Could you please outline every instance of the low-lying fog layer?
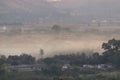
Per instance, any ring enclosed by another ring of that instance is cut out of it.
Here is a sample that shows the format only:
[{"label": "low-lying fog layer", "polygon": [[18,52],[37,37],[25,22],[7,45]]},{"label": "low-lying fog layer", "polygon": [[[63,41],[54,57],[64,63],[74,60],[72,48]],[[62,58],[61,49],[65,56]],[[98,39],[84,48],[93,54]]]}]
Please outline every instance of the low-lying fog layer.
[{"label": "low-lying fog layer", "polygon": [[62,54],[62,52],[70,53],[75,52],[85,52],[83,51],[90,52],[88,51],[100,52],[102,51],[101,47],[102,43],[107,41],[108,40],[113,38],[120,39],[120,27],[80,27],[75,30],[75,29],[71,31],[60,31],[62,32],[46,31],[38,32],[28,33],[14,34],[0,33],[0,53],[3,54],[7,55],[8,54],[17,54],[26,53],[39,56],[39,53],[40,49],[44,49],[45,55],[45,56],[49,56],[53,55],[57,53],[58,54]]}]

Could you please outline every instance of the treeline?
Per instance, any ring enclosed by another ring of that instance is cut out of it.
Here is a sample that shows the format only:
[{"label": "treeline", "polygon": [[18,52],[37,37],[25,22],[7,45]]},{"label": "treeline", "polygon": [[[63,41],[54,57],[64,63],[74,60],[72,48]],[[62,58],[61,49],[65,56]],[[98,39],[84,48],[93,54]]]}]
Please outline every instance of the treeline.
[{"label": "treeline", "polygon": [[41,60],[41,59],[36,60],[35,57],[32,56],[28,54],[22,54],[18,56],[19,55],[10,55],[7,57],[3,55],[0,58],[0,64],[3,63],[5,63],[13,65],[19,65],[24,64],[31,65],[37,63],[39,63],[40,65],[41,62],[47,64],[45,65],[56,64],[60,65],[67,64],[74,65],[78,65],[80,66],[84,64],[89,64],[93,65],[98,64],[110,64],[118,66],[120,66],[120,40],[112,39],[107,42],[102,44],[102,49],[104,49],[104,52],[101,54],[100,54],[97,52],[90,55],[88,55],[89,53],[86,54],[86,53],[77,54],[73,53],[74,54],[60,55],[56,55],[53,57],[48,57]]},{"label": "treeline", "polygon": [[3,55],[0,56],[0,64],[4,64],[17,65],[31,65],[36,63],[36,61],[35,57],[32,56],[28,54],[20,54],[22,55],[17,56],[19,55],[10,55],[7,57]]},{"label": "treeline", "polygon": [[35,58],[35,57],[32,56],[28,54],[22,54],[18,56],[19,55],[10,55],[7,57],[6,58],[3,54],[0,58],[0,63],[4,63],[5,62],[12,65],[30,64],[34,64],[38,62],[40,63],[41,61],[49,65],[50,64],[54,63],[59,64],[63,64],[68,63],[72,65],[76,65],[91,64],[109,64],[107,63],[115,65],[120,66],[120,40],[113,39],[109,40],[107,43],[103,43],[102,45],[102,49],[104,49],[104,52],[102,54],[96,53],[98,52],[91,54],[93,55],[86,55],[90,53],[85,54],[87,53],[75,54],[76,53],[65,55],[56,55],[53,57],[49,57],[41,60],[40,58],[37,62]]},{"label": "treeline", "polygon": [[43,62],[49,65],[52,64],[56,64],[60,65],[63,64],[61,65],[65,64],[76,65],[80,66],[86,64],[94,65],[101,64],[111,64],[119,67],[120,65],[120,40],[113,39],[109,40],[107,43],[103,43],[102,45],[102,49],[104,49],[104,52],[102,54],[96,53],[98,52],[91,54],[93,55],[87,55],[90,53],[86,54],[85,53],[79,54],[75,54],[61,55],[57,55],[51,58],[46,58],[42,60]]},{"label": "treeline", "polygon": [[36,63],[36,61],[35,57],[32,56],[27,54],[23,54],[19,56],[17,55],[10,56],[12,55],[8,56],[8,58],[6,60],[7,63],[13,65],[23,65],[21,64],[31,65]]},{"label": "treeline", "polygon": [[[47,76],[45,80],[47,80],[50,78],[48,77],[62,76],[66,76],[77,77],[81,75],[82,73],[84,75],[88,74],[93,74],[93,75],[97,74],[99,70],[93,69],[79,68],[82,66],[86,64],[91,65],[108,64],[110,64],[116,66],[118,70],[120,66],[120,40],[112,39],[107,42],[102,44],[102,49],[104,49],[104,52],[101,54],[97,53],[97,52],[90,55],[86,54],[87,53],[75,54],[76,53],[72,54],[60,55],[56,55],[53,57],[49,57],[36,60],[35,57],[32,56],[28,54],[22,54],[18,56],[19,55],[10,55],[7,57],[3,55],[0,56],[0,80],[23,80],[31,79],[33,78],[35,80],[44,80],[40,78],[44,77],[42,76]],[[26,72],[22,71],[18,72],[13,70],[12,72],[6,71],[6,64],[13,65],[34,65],[39,66],[32,72]],[[66,65],[68,67],[70,66],[70,68],[67,68],[65,66],[65,71],[63,65]],[[80,80],[89,80],[89,78],[87,79],[77,79]],[[55,79],[50,79],[53,80],[61,80],[59,79],[53,78]],[[7,75],[8,79],[1,79],[3,78],[1,77],[6,78]],[[13,77],[17,79],[13,79],[12,75],[13,76],[15,76]],[[92,80],[96,80],[96,76],[95,79],[90,79]],[[97,79],[98,80],[105,80],[103,79]],[[40,67],[40,69],[36,69],[39,67]],[[105,79],[107,80],[112,80],[110,79]],[[18,77],[21,76],[22,76],[23,74],[23,77]],[[82,77],[85,78],[84,76]],[[24,76],[25,75],[27,76]]]}]

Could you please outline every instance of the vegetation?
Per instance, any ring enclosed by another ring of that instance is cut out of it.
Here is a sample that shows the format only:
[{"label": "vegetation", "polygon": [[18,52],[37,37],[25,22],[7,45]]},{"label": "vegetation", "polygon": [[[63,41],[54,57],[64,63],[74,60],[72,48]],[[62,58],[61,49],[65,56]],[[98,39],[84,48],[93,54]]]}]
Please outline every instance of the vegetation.
[{"label": "vegetation", "polygon": [[35,58],[30,55],[24,54],[23,54],[19,56],[16,55],[12,56],[8,56],[7,61],[8,64],[15,65],[27,64],[31,65],[29,64],[34,64],[35,62]]},{"label": "vegetation", "polygon": [[[84,53],[79,54],[75,54],[63,55],[56,55],[53,57],[48,57],[43,59],[43,58],[36,61],[34,57],[30,55],[26,54],[23,54],[19,56],[17,55],[9,55],[7,58],[3,55],[0,56],[0,80],[120,80],[120,73],[119,69],[120,65],[120,40],[112,39],[107,42],[102,44],[102,48],[105,50],[102,54],[96,53],[98,52],[91,54],[93,55],[88,55]],[[20,65],[29,65],[27,66],[33,65],[32,68],[28,69],[25,68],[24,70],[18,70],[19,68],[14,69],[9,68],[9,65],[14,67]],[[111,65],[115,67],[101,67],[101,64],[102,65]],[[44,53],[42,49],[40,51],[41,55],[42,57]],[[95,67],[99,65],[100,67]]]},{"label": "vegetation", "polygon": [[51,28],[54,32],[55,31],[59,32],[61,30],[61,26],[57,25],[53,25],[53,27]]}]

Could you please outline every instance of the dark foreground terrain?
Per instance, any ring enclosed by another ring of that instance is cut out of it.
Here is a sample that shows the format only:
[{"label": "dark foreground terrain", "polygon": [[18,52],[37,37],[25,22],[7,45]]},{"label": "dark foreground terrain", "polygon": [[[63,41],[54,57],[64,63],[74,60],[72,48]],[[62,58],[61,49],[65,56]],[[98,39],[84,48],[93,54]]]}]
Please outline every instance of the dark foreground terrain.
[{"label": "dark foreground terrain", "polygon": [[27,54],[15,55],[10,55],[7,57],[3,55],[0,56],[0,80],[120,80],[120,44],[120,40],[112,39],[110,40],[108,40],[108,42],[102,44],[102,49],[104,49],[104,52],[101,54],[97,52],[91,53],[90,52],[88,56],[88,53],[75,53],[60,55],[56,55],[52,57],[43,58],[44,54],[44,50],[42,49],[40,50],[40,54],[41,58],[39,59],[34,59],[36,58],[32,56]]}]

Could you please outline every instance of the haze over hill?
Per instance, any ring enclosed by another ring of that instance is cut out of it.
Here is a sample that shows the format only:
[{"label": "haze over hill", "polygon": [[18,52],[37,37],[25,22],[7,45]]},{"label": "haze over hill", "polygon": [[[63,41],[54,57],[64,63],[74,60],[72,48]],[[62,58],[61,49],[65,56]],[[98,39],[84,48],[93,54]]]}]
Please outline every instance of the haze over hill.
[{"label": "haze over hill", "polygon": [[93,20],[97,20],[99,21],[106,20],[109,22],[119,22],[120,20],[120,15],[119,17],[120,12],[120,8],[119,10],[120,5],[120,1],[116,0],[105,0],[107,1],[101,0],[66,0],[1,0],[0,3],[0,23],[16,23],[14,22],[21,23],[75,23],[86,22],[90,22]]},{"label": "haze over hill", "polygon": [[[3,30],[1,27],[0,32],[0,54],[4,54],[6,55],[10,54],[12,55],[17,54],[26,53],[34,55],[38,55],[36,56],[38,57],[40,49],[43,49],[45,53],[44,57],[45,56],[51,56],[55,54],[60,54],[76,52],[84,52],[88,53],[93,52],[100,52],[102,51],[101,47],[102,43],[107,41],[108,40],[113,38],[120,39],[120,35],[119,37],[120,31],[120,27],[118,26],[109,26],[99,27],[95,26],[83,27],[71,27],[70,30],[66,31],[67,28],[64,28],[65,27],[67,26],[62,26],[63,28],[61,31],[56,32],[56,31],[46,28],[42,29],[38,27],[34,28],[32,26],[30,30],[28,27],[23,26],[23,29],[25,29],[25,31],[20,32],[19,27],[17,30],[14,26],[13,29],[14,30],[9,29],[10,26],[8,26],[8,29],[3,27]],[[29,30],[26,30],[27,29]]]}]

